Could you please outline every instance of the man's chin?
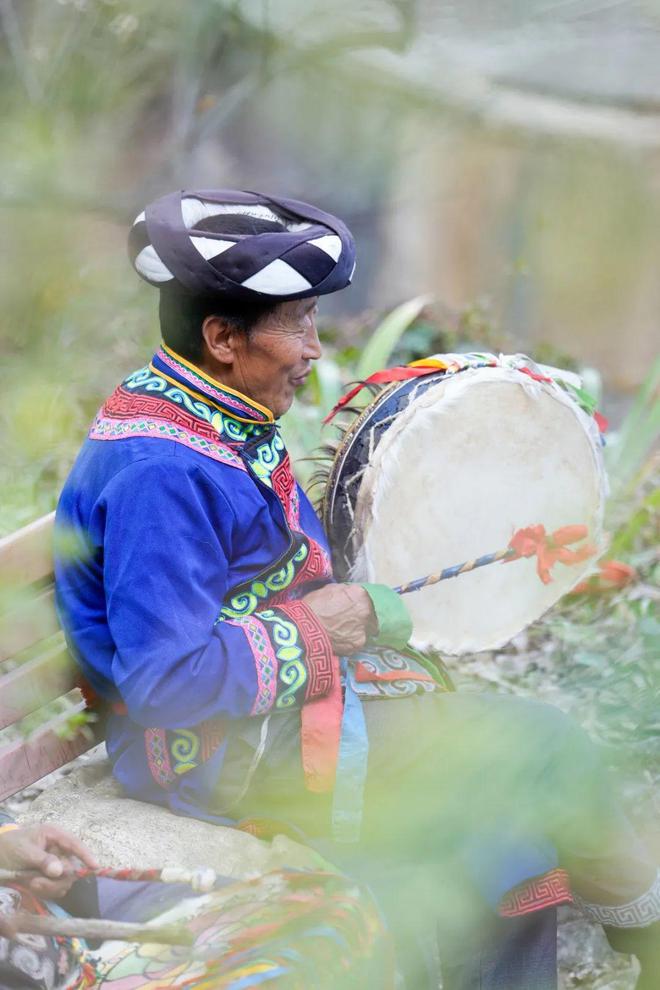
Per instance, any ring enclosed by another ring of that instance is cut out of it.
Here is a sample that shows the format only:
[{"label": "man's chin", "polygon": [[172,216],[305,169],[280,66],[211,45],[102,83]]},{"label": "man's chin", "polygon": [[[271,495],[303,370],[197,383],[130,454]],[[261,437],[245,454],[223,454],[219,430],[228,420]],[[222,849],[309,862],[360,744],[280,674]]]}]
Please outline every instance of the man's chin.
[{"label": "man's chin", "polygon": [[275,419],[278,419],[287,413],[290,409],[293,403],[295,396],[295,392],[292,391],[291,393],[281,397],[270,407]]}]

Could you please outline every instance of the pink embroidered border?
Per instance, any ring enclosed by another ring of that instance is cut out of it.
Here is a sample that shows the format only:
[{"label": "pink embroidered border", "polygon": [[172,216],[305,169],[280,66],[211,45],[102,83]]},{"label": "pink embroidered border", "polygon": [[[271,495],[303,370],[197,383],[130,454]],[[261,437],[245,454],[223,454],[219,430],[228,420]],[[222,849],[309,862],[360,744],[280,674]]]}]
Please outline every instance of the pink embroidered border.
[{"label": "pink embroidered border", "polygon": [[291,529],[296,530],[300,530],[300,515],[299,508],[300,504],[299,495],[297,484],[295,484],[289,500],[285,507],[285,511],[287,516],[287,520]]},{"label": "pink embroidered border", "polygon": [[236,626],[242,629],[247,639],[254,658],[258,685],[257,694],[249,715],[263,714],[271,710],[275,703],[277,692],[277,675],[279,666],[264,624],[254,616],[247,616],[226,620],[228,624]]},{"label": "pink embroidered border", "polygon": [[168,790],[176,778],[169,759],[166,731],[161,728],[149,728],[144,731],[145,747],[149,768],[153,778],[159,786]]},{"label": "pink embroidered border", "polygon": [[228,464],[243,471],[247,470],[241,459],[229,448],[206,440],[164,421],[140,419],[117,420],[101,417],[97,417],[89,432],[89,438],[93,440],[106,441],[120,440],[129,437],[153,437],[174,440],[219,462]]}]

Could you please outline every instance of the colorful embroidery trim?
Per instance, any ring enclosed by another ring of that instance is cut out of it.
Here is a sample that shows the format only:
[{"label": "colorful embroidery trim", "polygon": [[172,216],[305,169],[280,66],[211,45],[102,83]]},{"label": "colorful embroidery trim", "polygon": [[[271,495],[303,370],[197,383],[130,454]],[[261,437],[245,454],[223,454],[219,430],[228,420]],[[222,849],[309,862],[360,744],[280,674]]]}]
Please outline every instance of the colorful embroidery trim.
[{"label": "colorful embroidery trim", "polygon": [[201,723],[193,729],[166,730],[161,728],[149,728],[144,731],[145,746],[149,768],[153,778],[160,787],[170,790],[177,776],[185,774],[210,758],[217,750],[225,737],[226,729],[224,721],[218,718],[212,718]]},{"label": "colorful embroidery trim", "polygon": [[277,469],[285,465],[284,470],[291,473],[290,468],[289,456],[277,427],[273,426],[261,439],[261,434],[256,434],[251,441],[247,443],[243,453],[255,477],[270,488],[273,488],[272,477]]},{"label": "colorful embroidery trim", "polygon": [[89,438],[93,440],[105,441],[122,439],[126,437],[159,437],[176,441],[213,459],[245,471],[244,465],[235,454],[223,445],[210,442],[199,436],[163,422],[144,420],[114,422],[99,415],[89,433]]},{"label": "colorful embroidery trim", "polygon": [[499,904],[498,913],[504,917],[518,917],[548,907],[571,902],[573,897],[567,872],[562,869],[558,868],[522,883],[506,894]]},{"label": "colorful embroidery trim", "polygon": [[601,925],[622,928],[632,928],[645,927],[660,921],[660,871],[658,871],[655,881],[648,890],[633,900],[619,905],[602,905],[587,901],[574,894],[574,903],[590,917]]},{"label": "colorful embroidery trim", "polygon": [[[176,441],[216,460],[244,470],[246,466],[239,452],[250,441],[249,455],[245,457],[253,474],[268,487],[272,487],[271,474],[286,461],[283,474],[290,474],[289,458],[277,426],[266,419],[264,413],[221,389],[210,385],[190,372],[181,384],[158,370],[153,363],[130,374],[103,405],[89,433],[90,440],[119,440],[129,437],[159,437]],[[298,525],[298,489],[291,474],[291,488],[284,506],[288,522]],[[246,411],[255,418],[235,418]],[[215,399],[208,398],[209,390]]]},{"label": "colorful embroidery trim", "polygon": [[275,702],[277,694],[277,684],[278,662],[265,626],[256,616],[244,616],[229,620],[229,624],[240,627],[246,636],[254,657],[258,686],[257,695],[250,714],[255,715],[264,714],[271,710]]},{"label": "colorful embroidery trim", "polygon": [[171,732],[168,739],[170,755],[173,761],[174,774],[181,775],[195,768],[198,764],[198,759],[200,752],[200,738],[196,731],[188,729],[178,729]]},{"label": "colorful embroidery trim", "polygon": [[284,709],[301,705],[304,698],[304,691],[308,676],[305,660],[304,644],[299,631],[295,623],[287,620],[280,610],[260,611],[259,618],[271,627],[271,635],[276,657],[279,662],[278,679],[278,693],[275,708]]},{"label": "colorful embroidery trim", "polygon": [[224,412],[204,397],[185,388],[175,385],[157,373],[150,366],[138,370],[127,377],[120,388],[138,395],[152,395],[156,393],[168,402],[185,410],[198,420],[211,424],[219,437],[227,442],[240,444],[272,427],[244,423],[236,419],[228,412]]},{"label": "colorful embroidery trim", "polygon": [[272,596],[290,588],[309,554],[309,546],[306,538],[299,541],[295,541],[289,552],[288,558],[274,570],[259,574],[255,579],[233,590],[230,594],[228,604],[222,607],[218,621],[225,619],[235,619],[252,614]]},{"label": "colorful embroidery trim", "polygon": [[247,397],[241,396],[232,390],[224,389],[217,383],[212,381],[192,365],[165,345],[155,353],[152,363],[156,368],[163,366],[184,382],[188,383],[195,391],[207,395],[228,408],[229,413],[250,422],[272,422],[272,416],[260,405],[250,403]]},{"label": "colorful embroidery trim", "polygon": [[144,736],[147,759],[151,775],[158,785],[165,789],[169,789],[176,778],[170,761],[167,743],[166,730],[158,728],[150,728],[145,730]]},{"label": "colorful embroidery trim", "polygon": [[325,630],[315,617],[308,606],[300,601],[293,601],[281,606],[281,610],[294,621],[304,644],[308,677],[305,697],[306,701],[326,695],[339,677],[338,661],[333,652],[329,638]]},{"label": "colorful embroidery trim", "polygon": [[286,455],[272,472],[270,479],[270,484],[274,492],[284,507],[288,525],[293,530],[299,530],[300,526],[299,511],[299,499],[297,486],[291,468],[290,458],[287,452]]}]

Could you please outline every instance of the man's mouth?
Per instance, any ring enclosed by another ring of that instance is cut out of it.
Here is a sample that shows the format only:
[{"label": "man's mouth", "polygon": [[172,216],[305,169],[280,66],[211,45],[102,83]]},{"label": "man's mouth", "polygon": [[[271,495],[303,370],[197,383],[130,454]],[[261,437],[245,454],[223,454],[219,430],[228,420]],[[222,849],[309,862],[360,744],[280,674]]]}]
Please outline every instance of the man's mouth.
[{"label": "man's mouth", "polygon": [[295,377],[291,379],[292,384],[296,387],[304,385],[308,378],[311,372],[311,369],[309,369],[301,375]]}]

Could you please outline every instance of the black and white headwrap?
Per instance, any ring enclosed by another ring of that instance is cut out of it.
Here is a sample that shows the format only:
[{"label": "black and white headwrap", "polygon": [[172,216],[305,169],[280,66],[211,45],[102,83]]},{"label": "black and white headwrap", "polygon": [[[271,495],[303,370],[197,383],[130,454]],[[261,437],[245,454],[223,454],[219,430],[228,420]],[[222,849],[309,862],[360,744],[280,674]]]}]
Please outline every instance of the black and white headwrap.
[{"label": "black and white headwrap", "polygon": [[[267,196],[260,193],[232,190],[202,190],[198,191],[179,191],[163,196],[148,206],[136,219],[129,235],[129,255],[138,274],[151,284],[160,288],[177,284],[194,295],[212,296],[221,295],[235,300],[278,299],[297,299],[334,292],[347,286],[351,281],[355,266],[355,245],[350,231],[338,218],[304,202]],[[257,234],[232,233],[232,217],[253,219],[275,225],[273,229]],[[213,231],[213,218],[226,218],[226,222],[216,223],[221,231]]]}]

